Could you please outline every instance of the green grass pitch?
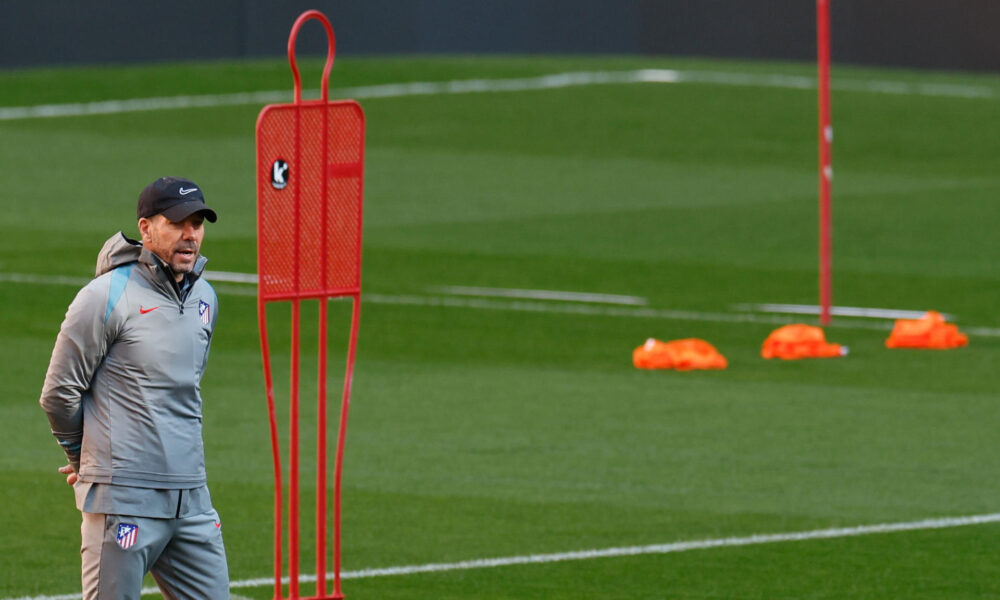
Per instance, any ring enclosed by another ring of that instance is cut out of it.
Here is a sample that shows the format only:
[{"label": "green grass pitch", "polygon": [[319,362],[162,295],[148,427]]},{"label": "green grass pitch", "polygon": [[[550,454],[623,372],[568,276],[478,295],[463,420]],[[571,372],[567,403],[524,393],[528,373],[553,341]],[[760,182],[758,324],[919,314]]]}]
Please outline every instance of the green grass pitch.
[{"label": "green grass pitch", "polygon": [[[834,67],[834,298],[836,305],[944,311],[973,333],[969,347],[947,352],[886,350],[887,324],[838,317],[826,336],[852,349],[845,359],[788,363],[762,360],[758,349],[775,322],[670,318],[671,313],[571,312],[566,302],[535,302],[547,310],[513,310],[514,300],[439,302],[441,285],[623,294],[647,298],[652,309],[736,315],[735,304],[772,302],[816,304],[816,91],[783,87],[700,83],[594,85],[545,90],[364,99],[367,127],[362,321],[344,476],[344,571],[766,534],[1000,512],[1000,366],[999,170],[1000,81],[995,77]],[[87,278],[102,242],[117,229],[134,232],[134,200],[143,185],[164,174],[197,180],[220,215],[202,247],[213,271],[255,271],[254,125],[260,104],[0,122],[0,363],[5,377],[0,416],[5,449],[0,454],[0,600],[78,592],[79,516],[56,468],[64,461],[36,402],[55,335],[75,286],[15,280],[10,274]],[[347,598],[935,598],[1000,597],[1000,524],[684,552],[344,580]],[[203,388],[209,482],[224,525],[233,581],[267,578],[271,572],[271,462],[252,287],[219,283],[221,312]],[[291,88],[287,63],[280,60],[0,72],[0,107]],[[811,65],[637,58],[344,58],[333,68],[332,87],[456,79],[526,77],[560,72],[654,68],[813,77]],[[631,350],[647,339],[706,338],[728,356],[730,368],[720,372],[640,372],[631,367]],[[348,315],[346,303],[335,303],[331,390],[337,390]],[[287,379],[287,310],[273,308],[279,383]],[[942,95],[873,93],[863,82],[935,84]],[[320,62],[303,61],[306,88],[317,86]],[[233,590],[244,597],[271,598],[266,585]],[[315,364],[315,334],[305,333],[306,369]],[[963,98],[954,91],[972,87],[993,95]],[[306,549],[302,571],[312,573],[311,551]]]}]

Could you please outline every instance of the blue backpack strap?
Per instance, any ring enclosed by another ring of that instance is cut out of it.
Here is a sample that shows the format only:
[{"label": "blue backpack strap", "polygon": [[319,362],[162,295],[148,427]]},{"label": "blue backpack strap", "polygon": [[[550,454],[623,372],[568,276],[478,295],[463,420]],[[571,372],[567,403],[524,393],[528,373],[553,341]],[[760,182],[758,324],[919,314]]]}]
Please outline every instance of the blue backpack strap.
[{"label": "blue backpack strap", "polygon": [[106,322],[123,294],[130,276],[134,263],[131,263],[117,267],[112,271],[108,299],[104,321]]}]

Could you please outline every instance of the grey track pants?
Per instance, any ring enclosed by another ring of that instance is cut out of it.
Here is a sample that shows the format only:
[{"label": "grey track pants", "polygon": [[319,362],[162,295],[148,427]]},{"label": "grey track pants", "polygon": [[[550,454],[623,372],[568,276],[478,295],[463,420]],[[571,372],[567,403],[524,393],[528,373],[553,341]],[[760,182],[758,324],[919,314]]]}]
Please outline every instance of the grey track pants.
[{"label": "grey track pants", "polygon": [[151,571],[165,599],[229,599],[228,569],[218,514],[213,510],[203,514],[185,518],[163,519],[84,513],[82,525],[82,579],[84,600],[139,600],[143,577]]}]

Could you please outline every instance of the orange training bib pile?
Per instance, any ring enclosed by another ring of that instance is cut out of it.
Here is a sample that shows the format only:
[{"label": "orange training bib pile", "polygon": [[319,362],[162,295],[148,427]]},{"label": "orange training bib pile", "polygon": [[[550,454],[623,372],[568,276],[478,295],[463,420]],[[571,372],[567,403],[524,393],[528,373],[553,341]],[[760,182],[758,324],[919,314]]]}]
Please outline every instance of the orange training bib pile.
[{"label": "orange training bib pile", "polygon": [[827,343],[822,328],[803,324],[791,324],[779,328],[773,331],[764,342],[761,351],[761,356],[766,359],[775,358],[790,360],[808,358],[826,358],[843,356],[847,354],[847,348],[838,344]]},{"label": "orange training bib pile", "polygon": [[673,369],[683,371],[699,369],[724,369],[729,365],[724,356],[720,354],[716,348],[704,340],[693,338],[664,342],[649,337],[645,344],[633,350],[633,363],[637,368],[648,369]]},{"label": "orange training bib pile", "polygon": [[935,311],[928,311],[922,318],[913,320],[903,319],[896,320],[893,330],[885,343],[886,348],[915,348],[946,349],[966,346],[968,342],[968,336],[959,332],[956,325],[947,323],[942,315]]}]

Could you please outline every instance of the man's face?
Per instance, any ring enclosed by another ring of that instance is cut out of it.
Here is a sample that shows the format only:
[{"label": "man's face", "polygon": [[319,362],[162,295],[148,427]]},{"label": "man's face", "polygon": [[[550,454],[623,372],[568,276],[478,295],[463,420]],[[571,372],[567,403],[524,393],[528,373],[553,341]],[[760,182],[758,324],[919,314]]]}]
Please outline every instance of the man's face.
[{"label": "man's face", "polygon": [[191,272],[199,255],[200,248],[204,235],[204,217],[196,212],[179,222],[172,222],[161,214],[139,220],[139,229],[142,236],[143,245],[170,266],[179,282],[185,274]]}]

